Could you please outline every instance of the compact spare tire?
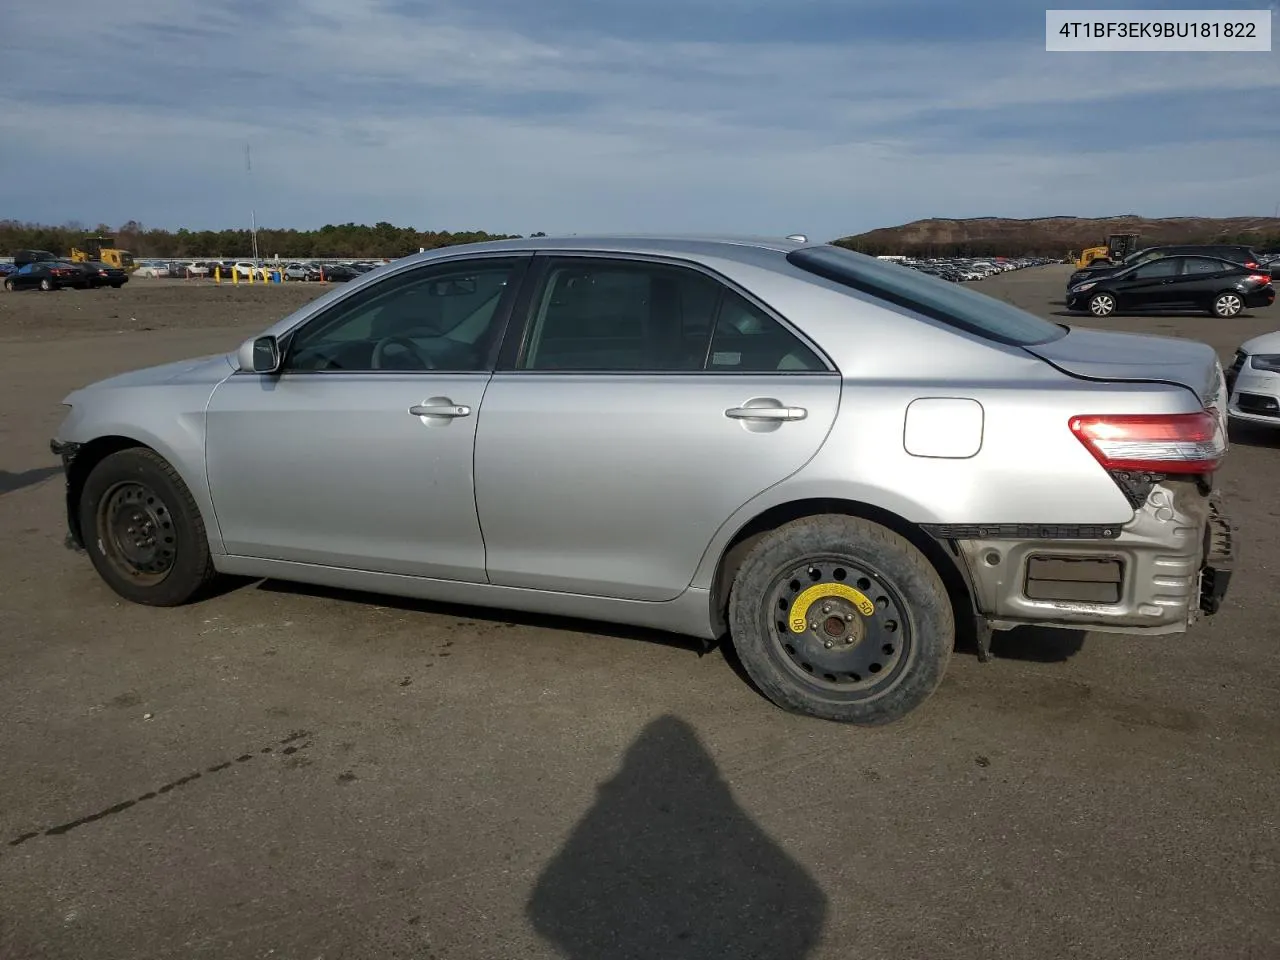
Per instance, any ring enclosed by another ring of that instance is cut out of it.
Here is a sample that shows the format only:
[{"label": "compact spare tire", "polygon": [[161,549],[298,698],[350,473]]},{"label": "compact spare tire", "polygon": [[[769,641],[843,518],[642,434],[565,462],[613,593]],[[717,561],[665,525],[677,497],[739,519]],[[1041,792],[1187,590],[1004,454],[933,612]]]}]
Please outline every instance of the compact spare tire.
[{"label": "compact spare tire", "polygon": [[845,515],[823,515],[794,521],[765,534],[747,554],[733,581],[729,603],[729,623],[734,646],[751,679],[772,702],[792,712],[846,723],[879,724],[897,720],[923,703],[942,681],[955,640],[955,619],[947,589],[929,560],[903,536],[870,521]]},{"label": "compact spare tire", "polygon": [[177,606],[194,598],[216,577],[201,514],[187,486],[166,460],[150,449],[138,447],[111,453],[93,467],[84,483],[78,506],[78,519],[87,551],[98,573],[117,594],[133,602],[155,606]]}]

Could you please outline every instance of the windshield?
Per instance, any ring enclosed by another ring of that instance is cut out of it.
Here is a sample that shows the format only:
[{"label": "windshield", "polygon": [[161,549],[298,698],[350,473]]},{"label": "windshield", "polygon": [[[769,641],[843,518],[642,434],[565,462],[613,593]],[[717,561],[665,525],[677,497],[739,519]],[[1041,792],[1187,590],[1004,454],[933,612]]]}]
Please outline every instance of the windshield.
[{"label": "windshield", "polygon": [[787,255],[787,261],[806,271],[895,304],[989,340],[1012,345],[1027,346],[1050,342],[1066,335],[1062,327],[997,299],[912,269],[829,245],[795,250]]}]

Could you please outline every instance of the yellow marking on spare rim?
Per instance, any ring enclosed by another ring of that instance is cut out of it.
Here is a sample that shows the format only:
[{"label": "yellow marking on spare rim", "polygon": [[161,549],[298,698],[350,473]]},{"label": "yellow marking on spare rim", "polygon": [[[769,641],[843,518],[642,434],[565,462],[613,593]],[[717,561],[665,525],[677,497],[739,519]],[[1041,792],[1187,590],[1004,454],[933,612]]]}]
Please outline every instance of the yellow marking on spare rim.
[{"label": "yellow marking on spare rim", "polygon": [[811,606],[820,599],[833,596],[840,597],[851,602],[864,617],[871,617],[875,611],[875,606],[863,593],[842,583],[823,583],[809,587],[794,599],[789,615],[789,627],[793,633],[804,633],[808,627],[807,615]]}]

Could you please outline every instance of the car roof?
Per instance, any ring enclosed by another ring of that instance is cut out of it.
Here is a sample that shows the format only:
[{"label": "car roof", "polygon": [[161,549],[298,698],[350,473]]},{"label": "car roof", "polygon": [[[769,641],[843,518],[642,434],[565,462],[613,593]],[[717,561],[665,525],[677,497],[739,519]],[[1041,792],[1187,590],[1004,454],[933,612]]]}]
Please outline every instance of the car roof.
[{"label": "car roof", "polygon": [[519,238],[457,245],[439,248],[405,258],[405,262],[479,253],[500,252],[534,252],[542,250],[559,250],[581,252],[624,253],[647,255],[671,255],[697,258],[704,257],[758,263],[762,260],[776,261],[780,255],[809,246],[826,246],[788,238],[730,235],[618,234],[571,235]]},{"label": "car roof", "polygon": [[1241,250],[1252,251],[1252,246],[1245,244],[1170,244],[1166,245],[1154,245],[1135,252],[1139,254],[1159,250],[1165,250],[1185,252],[1217,250]]}]

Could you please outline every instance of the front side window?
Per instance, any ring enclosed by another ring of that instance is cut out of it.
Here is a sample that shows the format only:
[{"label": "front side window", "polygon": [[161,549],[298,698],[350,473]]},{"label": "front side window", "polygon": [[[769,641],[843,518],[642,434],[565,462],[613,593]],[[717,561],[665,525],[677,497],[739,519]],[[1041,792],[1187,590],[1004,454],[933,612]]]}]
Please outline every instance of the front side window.
[{"label": "front side window", "polygon": [[1151,261],[1132,272],[1127,279],[1136,280],[1149,280],[1176,276],[1180,271],[1182,258],[1169,257]]},{"label": "front side window", "polygon": [[513,288],[521,260],[505,258],[430,265],[378,281],[314,319],[289,339],[284,371],[376,371],[381,370],[470,372],[488,370],[502,332],[500,320],[506,296]]},{"label": "front side window", "polygon": [[663,372],[728,372],[827,371],[823,361],[782,324],[719,281],[696,270],[658,263],[567,258],[552,262],[534,298],[529,334],[517,368],[530,371]]}]

